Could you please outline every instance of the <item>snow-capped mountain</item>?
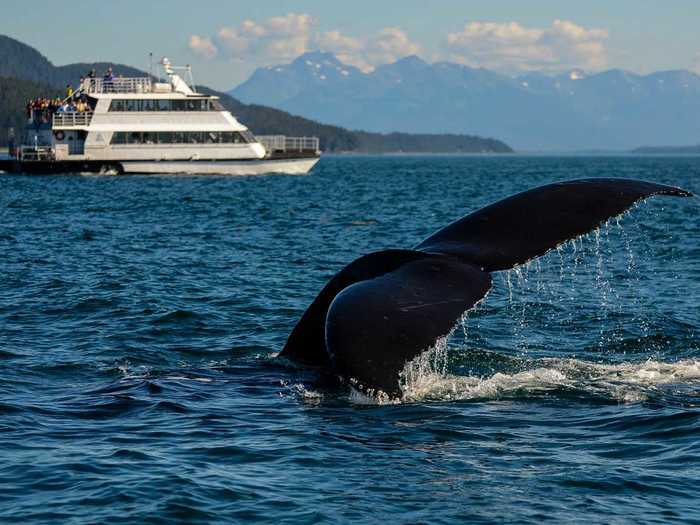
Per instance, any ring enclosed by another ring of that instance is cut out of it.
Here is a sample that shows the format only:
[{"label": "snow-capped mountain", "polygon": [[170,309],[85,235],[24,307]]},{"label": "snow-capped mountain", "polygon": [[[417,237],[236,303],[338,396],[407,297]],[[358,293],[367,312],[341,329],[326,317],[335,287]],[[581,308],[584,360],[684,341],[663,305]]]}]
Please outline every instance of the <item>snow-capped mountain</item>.
[{"label": "snow-capped mountain", "polygon": [[258,69],[248,80],[229,93],[244,102],[269,105],[310,118],[355,129],[384,132],[396,131],[416,133],[464,133],[499,137],[521,150],[627,149],[643,144],[686,144],[700,141],[700,77],[688,71],[665,71],[642,76],[617,69],[591,75],[577,69],[555,76],[535,72],[512,77],[487,70],[445,62],[430,64],[415,56],[407,57],[366,74],[354,67],[342,63],[331,53],[314,52],[303,55],[289,64]]}]

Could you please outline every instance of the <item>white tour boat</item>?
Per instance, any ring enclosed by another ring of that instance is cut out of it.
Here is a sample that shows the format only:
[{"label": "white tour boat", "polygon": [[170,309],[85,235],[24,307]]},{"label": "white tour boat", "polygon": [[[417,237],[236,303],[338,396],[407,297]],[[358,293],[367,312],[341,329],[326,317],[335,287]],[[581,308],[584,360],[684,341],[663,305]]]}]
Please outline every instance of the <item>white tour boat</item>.
[{"label": "white tour boat", "polygon": [[[195,92],[190,67],[175,68],[165,57],[160,63],[167,77],[167,82],[156,82],[151,77],[131,78],[112,77],[98,78],[91,76],[83,79],[70,100],[79,102],[77,111],[73,104],[50,110],[28,107],[28,120],[21,144],[10,146],[10,158],[0,161],[0,170],[27,173],[84,172],[102,173],[195,174],[255,175],[268,173],[307,174],[320,158],[319,139],[314,137],[255,136],[220,104],[218,97]],[[185,70],[189,75],[189,84],[175,70]]]}]

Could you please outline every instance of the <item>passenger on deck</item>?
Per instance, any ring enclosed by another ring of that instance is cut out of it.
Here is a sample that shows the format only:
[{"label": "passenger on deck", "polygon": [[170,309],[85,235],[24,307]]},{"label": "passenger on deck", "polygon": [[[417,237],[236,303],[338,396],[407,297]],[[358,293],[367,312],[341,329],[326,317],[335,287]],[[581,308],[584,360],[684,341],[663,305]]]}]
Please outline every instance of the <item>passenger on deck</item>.
[{"label": "passenger on deck", "polygon": [[111,67],[107,69],[103,78],[103,87],[105,92],[112,92],[114,77],[112,70],[112,68]]},{"label": "passenger on deck", "polygon": [[95,77],[96,79],[96,71],[95,69],[91,69],[87,76],[88,76],[88,88],[90,92],[94,91],[96,84]]},{"label": "passenger on deck", "polygon": [[71,85],[69,83],[66,87],[66,98],[71,99],[73,96],[74,91]]}]

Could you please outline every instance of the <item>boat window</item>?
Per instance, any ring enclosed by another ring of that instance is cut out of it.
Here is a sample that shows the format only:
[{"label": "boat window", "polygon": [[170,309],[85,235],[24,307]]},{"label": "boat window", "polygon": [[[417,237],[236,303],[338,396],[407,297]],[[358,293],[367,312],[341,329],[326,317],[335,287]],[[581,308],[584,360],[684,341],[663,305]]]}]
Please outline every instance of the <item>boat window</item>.
[{"label": "boat window", "polygon": [[252,143],[257,142],[257,140],[253,134],[248,130],[245,130],[241,132],[241,134],[244,142],[248,143]]},{"label": "boat window", "polygon": [[193,100],[144,99],[137,100],[112,100],[110,107],[110,111],[211,111],[222,111],[225,109],[214,101],[202,100],[197,99]]},{"label": "boat window", "polygon": [[247,142],[244,134],[248,134],[251,136],[250,132],[226,132],[213,131],[209,132],[114,132],[110,143],[115,145],[158,144],[244,144]]},{"label": "boat window", "polygon": [[185,111],[191,111],[195,112],[204,111],[210,111],[210,104],[208,99],[189,99],[185,101]]},{"label": "boat window", "polygon": [[245,143],[245,140],[239,132],[221,132],[222,138],[222,142],[227,143],[239,144],[240,143]]},{"label": "boat window", "polygon": [[118,100],[112,100],[111,103],[109,111],[114,111],[121,112],[125,111],[125,105],[124,100],[120,100],[116,99]]},{"label": "boat window", "polygon": [[194,112],[205,111],[225,111],[225,109],[218,100],[202,99],[179,100],[157,99],[133,99],[129,100],[117,99],[113,99],[110,104],[109,111],[113,112],[166,111],[190,111]]}]

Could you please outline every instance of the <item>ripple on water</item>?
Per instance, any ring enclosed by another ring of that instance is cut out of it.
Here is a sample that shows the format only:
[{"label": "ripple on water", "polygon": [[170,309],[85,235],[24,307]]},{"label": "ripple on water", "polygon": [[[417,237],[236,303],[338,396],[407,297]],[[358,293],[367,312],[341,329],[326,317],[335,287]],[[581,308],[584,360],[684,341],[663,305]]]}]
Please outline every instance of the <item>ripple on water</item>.
[{"label": "ripple on water", "polygon": [[403,399],[393,404],[353,392],[328,374],[275,360],[291,328],[318,291],[339,268],[357,256],[382,248],[409,246],[467,212],[515,192],[554,180],[590,176],[629,176],[700,190],[698,159],[482,157],[326,157],[311,177],[0,177],[0,209],[4,210],[0,246],[0,473],[0,521],[28,523],[393,522],[457,523],[472,522],[698,522],[697,492],[700,373],[698,247],[700,243],[697,203],[655,199],[599,230],[523,267],[496,277],[489,297],[446,339],[407,368]]}]

